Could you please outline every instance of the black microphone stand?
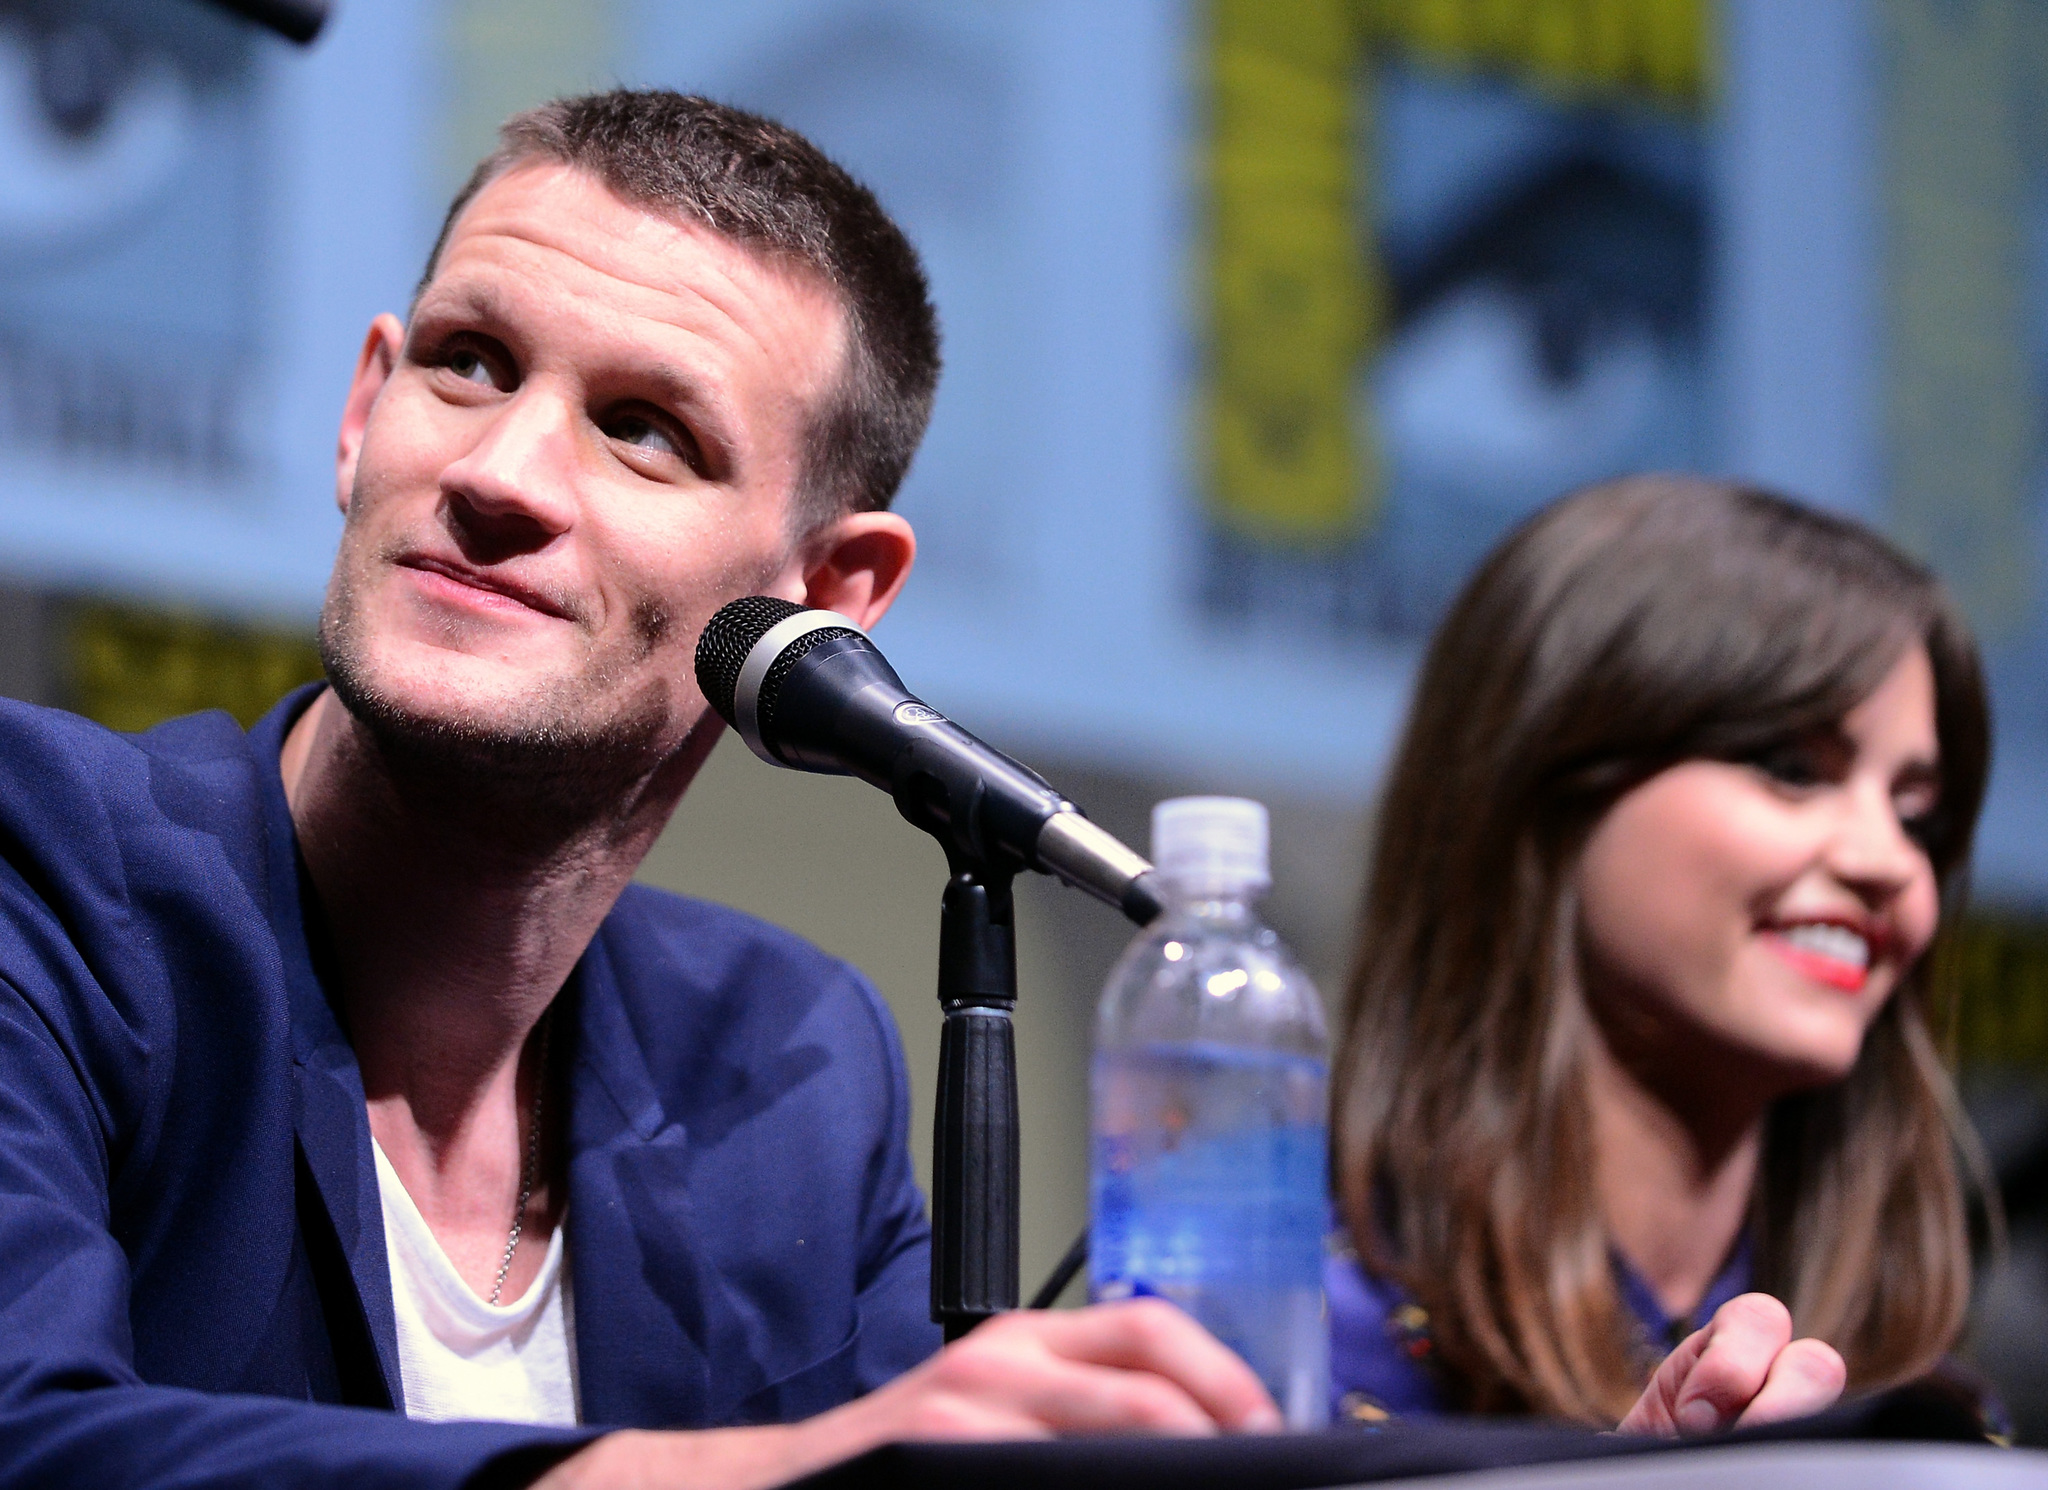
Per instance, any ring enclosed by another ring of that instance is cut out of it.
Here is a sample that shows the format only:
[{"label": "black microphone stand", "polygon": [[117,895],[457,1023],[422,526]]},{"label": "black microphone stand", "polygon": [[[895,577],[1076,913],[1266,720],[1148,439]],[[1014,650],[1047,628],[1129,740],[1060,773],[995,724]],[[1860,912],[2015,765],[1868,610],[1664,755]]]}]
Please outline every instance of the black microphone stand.
[{"label": "black microphone stand", "polygon": [[948,843],[950,875],[942,900],[938,995],[944,1014],[933,1140],[932,1313],[950,1343],[993,1314],[1016,1307],[1019,1299],[1019,1129],[1013,1022],[1017,991],[1012,886],[1014,871],[977,862]]},{"label": "black microphone stand", "polygon": [[[830,612],[805,612],[787,600],[755,595],[730,602],[706,625],[696,648],[696,671],[706,698],[764,760],[797,769],[852,774],[889,792],[906,821],[941,840],[950,874],[943,898],[938,993],[944,1016],[933,1135],[931,1309],[949,1342],[1019,1302],[1019,1128],[1013,1016],[1017,997],[1012,880],[1026,867],[1053,874],[1100,897],[1143,925],[1160,910],[1148,863],[1089,822],[1036,773],[983,744],[914,697],[866,638]],[[1060,1266],[1055,1294],[1080,1264],[1078,1246]]]}]

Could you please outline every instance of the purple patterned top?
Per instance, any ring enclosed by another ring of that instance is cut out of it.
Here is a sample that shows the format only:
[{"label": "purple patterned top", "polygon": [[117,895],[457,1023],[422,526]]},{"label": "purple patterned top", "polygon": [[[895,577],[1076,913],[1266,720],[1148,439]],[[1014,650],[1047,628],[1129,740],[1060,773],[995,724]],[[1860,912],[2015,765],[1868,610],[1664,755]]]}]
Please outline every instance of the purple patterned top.
[{"label": "purple patterned top", "polygon": [[[1372,1424],[1403,1418],[1434,1416],[1446,1411],[1431,1357],[1433,1348],[1427,1314],[1394,1283],[1367,1273],[1348,1244],[1325,1260],[1325,1283],[1331,1331],[1332,1390],[1336,1420]],[[1680,1318],[1668,1315],[1638,1272],[1618,1253],[1611,1254],[1620,1296],[1634,1317],[1644,1351],[1659,1359],[1729,1300],[1749,1290],[1753,1273],[1750,1241],[1743,1236],[1693,1312]]]}]

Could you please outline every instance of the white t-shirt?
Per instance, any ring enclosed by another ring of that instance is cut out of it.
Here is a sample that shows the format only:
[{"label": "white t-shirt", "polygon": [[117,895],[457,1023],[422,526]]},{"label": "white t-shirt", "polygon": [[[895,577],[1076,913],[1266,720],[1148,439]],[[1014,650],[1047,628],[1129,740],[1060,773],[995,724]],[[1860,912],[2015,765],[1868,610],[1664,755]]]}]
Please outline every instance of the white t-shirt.
[{"label": "white t-shirt", "polygon": [[477,1295],[456,1272],[387,1158],[373,1140],[396,1318],[398,1351],[406,1413],[411,1419],[439,1421],[480,1419],[567,1426],[580,1423],[568,1275],[564,1264],[564,1226],[555,1228],[540,1273],[520,1300],[496,1307]]}]

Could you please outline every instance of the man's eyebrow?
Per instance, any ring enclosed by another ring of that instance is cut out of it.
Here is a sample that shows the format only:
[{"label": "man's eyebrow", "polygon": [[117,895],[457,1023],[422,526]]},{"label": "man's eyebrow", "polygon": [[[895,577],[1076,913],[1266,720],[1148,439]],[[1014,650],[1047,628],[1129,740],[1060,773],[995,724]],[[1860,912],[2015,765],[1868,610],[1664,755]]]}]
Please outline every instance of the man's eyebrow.
[{"label": "man's eyebrow", "polygon": [[503,326],[513,319],[502,297],[490,285],[466,284],[451,287],[438,284],[429,286],[415,307],[415,319],[422,316],[468,320],[488,325]]},{"label": "man's eyebrow", "polygon": [[654,362],[643,368],[643,376],[661,393],[661,401],[672,406],[686,407],[719,416],[725,414],[726,400],[706,379],[674,363]]},{"label": "man's eyebrow", "polygon": [[656,394],[656,402],[670,411],[685,416],[699,443],[715,447],[708,452],[719,464],[729,467],[740,453],[732,431],[740,425],[730,405],[729,396],[711,382],[674,363],[659,361],[647,364],[640,372]]}]

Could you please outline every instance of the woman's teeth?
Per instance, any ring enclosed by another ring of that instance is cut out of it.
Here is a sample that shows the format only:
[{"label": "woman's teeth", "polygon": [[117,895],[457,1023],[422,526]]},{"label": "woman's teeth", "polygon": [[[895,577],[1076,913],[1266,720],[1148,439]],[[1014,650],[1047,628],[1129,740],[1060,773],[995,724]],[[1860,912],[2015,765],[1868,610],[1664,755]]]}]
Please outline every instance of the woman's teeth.
[{"label": "woman's teeth", "polygon": [[1865,937],[1845,927],[1829,923],[1803,923],[1784,928],[1780,934],[1791,945],[1815,955],[1848,965],[1860,970],[1868,968],[1870,961],[1870,944]]}]

